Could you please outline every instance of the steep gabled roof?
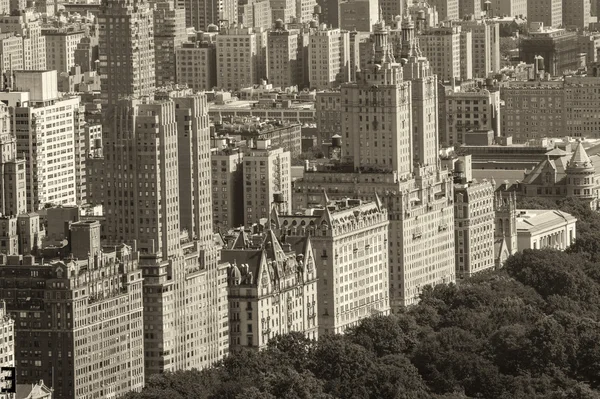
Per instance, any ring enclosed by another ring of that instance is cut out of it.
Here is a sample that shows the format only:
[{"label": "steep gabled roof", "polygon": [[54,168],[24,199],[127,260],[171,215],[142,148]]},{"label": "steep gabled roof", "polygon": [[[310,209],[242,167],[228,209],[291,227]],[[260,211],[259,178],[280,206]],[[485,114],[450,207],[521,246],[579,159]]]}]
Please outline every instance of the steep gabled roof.
[{"label": "steep gabled roof", "polygon": [[249,247],[250,242],[245,232],[243,227],[242,227],[238,235],[231,248],[232,249],[245,249]]}]

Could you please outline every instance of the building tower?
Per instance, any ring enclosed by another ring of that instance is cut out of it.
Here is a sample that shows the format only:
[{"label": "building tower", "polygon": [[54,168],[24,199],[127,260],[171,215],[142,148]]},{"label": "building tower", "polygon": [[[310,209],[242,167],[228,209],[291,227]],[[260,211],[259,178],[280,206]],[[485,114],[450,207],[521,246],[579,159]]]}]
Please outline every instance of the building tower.
[{"label": "building tower", "polygon": [[98,20],[100,26],[105,26],[99,33],[99,51],[102,98],[107,105],[116,105],[119,99],[131,96],[141,97],[153,95],[155,84],[155,63],[153,27],[153,11],[146,0],[103,0]]},{"label": "building tower", "polygon": [[517,215],[516,200],[516,196],[514,192],[504,194],[500,191],[496,193],[495,202],[495,232],[494,236],[495,242],[495,256],[497,263],[500,258],[502,264],[504,260],[501,253],[504,248],[506,250],[506,254],[511,255],[517,252],[517,236],[516,219]]},{"label": "building tower", "polygon": [[187,36],[185,24],[185,9],[175,7],[172,1],[162,0],[154,4],[154,26],[153,30],[155,45],[155,66],[156,86],[162,86],[176,83],[176,50],[180,48],[187,40]]},{"label": "building tower", "polygon": [[[187,90],[155,92],[155,73],[152,12],[144,0],[106,0],[101,11],[100,56],[104,63],[103,88],[107,89],[103,110],[106,117],[103,129],[103,200],[105,219],[102,234],[106,244],[129,243],[139,249],[144,281],[144,306],[149,306],[144,313],[144,328],[150,333],[144,334],[145,375],[194,368],[204,368],[219,360],[227,352],[226,266],[219,267],[218,248],[213,241],[210,169],[210,144],[206,96]],[[113,34],[115,25],[137,32],[132,43]],[[134,62],[123,67],[124,54],[137,55],[142,62]]]},{"label": "building tower", "polygon": [[[311,173],[298,186],[299,192],[336,187],[335,196],[358,196],[362,199],[373,200],[377,192],[386,204],[390,214],[390,278],[390,303],[393,309],[416,303],[424,285],[453,282],[455,277],[452,183],[446,171],[441,171],[437,158],[437,120],[435,109],[437,102],[436,79],[430,76],[426,60],[420,57],[413,29],[407,16],[403,41],[400,45],[408,59],[402,58],[403,66],[395,60],[388,30],[383,22],[378,23],[372,38],[372,57],[355,82],[342,85],[341,90],[343,108],[341,113],[343,145],[341,165],[336,177],[331,178],[331,172]],[[349,177],[340,172],[350,169],[354,171]],[[311,205],[313,196],[309,195],[305,205]],[[423,248],[431,248],[424,255]]]},{"label": "building tower", "polygon": [[[342,85],[342,96],[348,99],[348,106],[342,110],[342,131],[345,136],[345,144],[342,148],[342,158],[352,162],[355,171],[370,167],[380,167],[397,171],[399,176],[408,176],[412,173],[411,96],[411,83],[403,80],[403,72],[401,66],[395,61],[389,37],[389,31],[385,29],[383,23],[379,23],[374,34],[372,58],[366,69],[359,74],[357,82]],[[358,125],[362,129],[360,134],[350,134]]]},{"label": "building tower", "polygon": [[[595,176],[596,172],[594,166],[586,152],[581,141],[579,141],[571,159],[568,164],[566,169],[567,181],[567,197],[577,197],[589,201],[593,199],[595,203],[599,202],[595,191]],[[591,204],[593,210],[597,208],[596,204]]]},{"label": "building tower", "polygon": [[8,106],[4,104],[0,104],[0,207],[0,213],[4,216],[16,216],[27,211],[26,192],[26,167],[24,159],[17,159],[17,142],[16,135],[10,129],[11,123]]},{"label": "building tower", "polygon": [[419,42],[415,34],[415,25],[410,14],[406,12],[402,24],[402,36],[401,55],[403,66],[404,79],[411,81],[413,126],[413,157],[414,165],[418,167],[425,167],[432,171],[439,167],[438,145],[437,88],[437,76],[432,74],[428,60],[423,56],[419,46]]}]

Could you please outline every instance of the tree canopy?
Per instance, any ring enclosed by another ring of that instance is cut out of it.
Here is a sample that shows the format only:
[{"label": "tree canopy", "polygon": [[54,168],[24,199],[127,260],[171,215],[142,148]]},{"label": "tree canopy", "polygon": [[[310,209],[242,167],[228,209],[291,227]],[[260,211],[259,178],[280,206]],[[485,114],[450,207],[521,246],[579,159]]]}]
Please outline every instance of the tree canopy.
[{"label": "tree canopy", "polygon": [[577,243],[565,253],[552,250],[527,250],[509,258],[504,269],[470,278],[458,285],[440,285],[423,289],[420,303],[398,314],[368,318],[342,335],[323,336],[316,342],[294,333],[273,339],[265,350],[258,352],[246,350],[231,355],[211,369],[168,373],[151,377],[142,393],[129,393],[128,399],[217,399],[289,398],[424,399],[493,398],[498,399],[600,399],[600,240],[598,236],[600,216],[576,202],[564,202],[560,208],[574,214],[584,225]]}]

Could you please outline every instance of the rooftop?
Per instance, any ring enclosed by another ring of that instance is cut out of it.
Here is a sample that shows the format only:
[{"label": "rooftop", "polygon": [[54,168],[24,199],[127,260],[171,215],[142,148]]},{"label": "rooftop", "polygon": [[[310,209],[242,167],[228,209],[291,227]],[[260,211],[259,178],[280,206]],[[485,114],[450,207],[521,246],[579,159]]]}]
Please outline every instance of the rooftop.
[{"label": "rooftop", "polygon": [[574,223],[578,220],[570,214],[557,210],[543,210],[521,209],[516,211],[518,212],[517,220],[517,232],[528,233],[533,234],[554,228],[562,224],[569,223]]}]

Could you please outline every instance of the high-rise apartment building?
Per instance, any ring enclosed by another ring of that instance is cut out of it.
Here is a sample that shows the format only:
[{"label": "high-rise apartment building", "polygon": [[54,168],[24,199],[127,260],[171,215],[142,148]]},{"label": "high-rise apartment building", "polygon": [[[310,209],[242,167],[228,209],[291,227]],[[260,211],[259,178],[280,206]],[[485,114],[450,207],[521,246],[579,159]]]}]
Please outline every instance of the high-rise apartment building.
[{"label": "high-rise apartment building", "polygon": [[459,0],[459,18],[463,18],[467,16],[472,16],[476,18],[481,18],[482,7],[481,9],[482,4],[481,0]]},{"label": "high-rise apartment building", "polygon": [[4,32],[0,34],[0,66],[3,72],[2,77],[2,89],[8,88],[12,88],[13,80],[11,71],[24,70],[24,64],[23,39],[15,34],[14,32]]},{"label": "high-rise apartment building", "polygon": [[186,85],[196,91],[204,91],[213,89],[217,84],[216,57],[216,34],[198,32],[196,37],[193,41],[183,43],[181,47],[175,49],[176,83]]},{"label": "high-rise apartment building", "polygon": [[[39,263],[31,256],[12,255],[2,257],[0,264],[0,296],[6,303],[6,307],[15,319],[16,359],[19,383],[35,383],[42,379],[53,382],[54,395],[67,399],[121,396],[130,391],[140,391],[144,384],[143,345],[144,333],[142,293],[142,274],[139,268],[137,254],[130,247],[122,245],[108,251],[101,248],[99,239],[100,227],[98,221],[71,223],[73,258]],[[20,299],[24,295],[29,296],[27,301]]]},{"label": "high-rise apartment building", "polygon": [[436,74],[440,81],[449,81],[453,78],[463,80],[467,80],[471,78],[472,68],[463,68],[463,65],[472,65],[472,46],[462,46],[463,42],[468,43],[472,37],[472,33],[469,31],[463,32],[460,26],[448,25],[427,29],[419,37],[419,44],[423,54],[429,61],[432,73]]},{"label": "high-rise apartment building", "polygon": [[318,22],[322,23],[331,28],[335,29],[340,27],[340,0],[316,0],[317,4],[320,8],[320,13],[318,16]]},{"label": "high-rise apartment building", "polygon": [[131,96],[141,97],[152,95],[155,88],[155,67],[153,11],[145,0],[123,0],[113,1],[105,0],[97,20],[100,26],[99,37],[100,59],[99,70],[102,77],[101,96],[105,104],[112,106],[116,105],[119,99]]},{"label": "high-rise apartment building", "polygon": [[393,24],[397,16],[398,17],[402,18],[402,17],[405,10],[403,2],[399,0],[380,0],[378,5],[381,12],[379,18],[389,24]]},{"label": "high-rise apartment building", "polygon": [[[219,248],[215,243],[212,231],[212,199],[210,173],[210,138],[206,97],[202,94],[193,94],[191,90],[155,92],[152,12],[147,2],[123,0],[103,5],[100,17],[100,60],[106,60],[103,88],[107,88],[104,107],[102,179],[94,183],[101,191],[106,223],[102,233],[106,243],[134,242],[140,251],[140,264],[144,281],[144,367],[146,375],[169,371],[207,367],[222,358],[227,352],[227,317],[226,266],[218,263]],[[125,73],[117,68],[121,53],[130,52],[136,45],[143,54],[145,63],[128,63]],[[120,29],[138,31],[134,41],[113,34]]]},{"label": "high-rise apartment building", "polygon": [[[528,0],[490,0],[491,15],[495,17],[497,16],[501,17],[506,16],[528,16]],[[486,3],[482,2],[482,6]]]},{"label": "high-rise apartment building", "polygon": [[87,169],[87,160],[97,148],[101,148],[102,138],[102,125],[98,123],[89,123],[85,122],[83,106],[76,111],[76,117],[79,123],[79,128],[76,129],[75,146],[75,158],[77,197],[77,204],[87,203],[89,198],[89,193],[88,180],[90,173]]},{"label": "high-rise apartment building", "polygon": [[272,205],[275,201],[282,212],[287,213],[291,210],[292,199],[291,190],[292,185],[291,176],[291,156],[289,151],[284,151],[281,147],[271,148],[269,140],[256,142],[256,148],[253,148],[244,155],[243,177],[244,211],[244,221],[246,225],[251,225],[269,217]]},{"label": "high-rise apartment building", "polygon": [[343,333],[345,329],[358,324],[360,320],[375,314],[390,314],[389,289],[388,248],[388,213],[380,201],[369,202],[353,199],[328,201],[326,194],[321,207],[306,209],[303,214],[289,215],[276,213],[270,220],[273,227],[289,238],[309,236],[314,254],[315,266],[318,280],[317,297],[319,335]]},{"label": "high-rise apartment building", "polygon": [[538,81],[536,82],[511,82],[501,88],[501,96],[505,104],[501,109],[501,124],[502,134],[506,136],[512,136],[515,143],[523,143],[530,139],[546,137],[561,137],[565,132],[565,125],[563,113],[565,108],[563,82],[559,81]]},{"label": "high-rise apartment building", "polygon": [[272,20],[276,22],[279,20],[285,23],[293,22],[296,17],[296,0],[270,0],[271,7],[272,13]]},{"label": "high-rise apartment building", "polygon": [[472,74],[474,78],[486,78],[493,73],[497,73],[500,69],[500,35],[499,24],[490,20],[481,19],[477,20],[468,20],[455,22],[461,27],[463,32],[472,32],[472,48],[473,70]]},{"label": "high-rise apartment building", "polygon": [[338,87],[341,83],[346,82],[350,74],[349,67],[349,32],[338,29],[328,29],[325,24],[321,24],[318,30],[314,31],[309,37],[308,58],[310,87],[319,90],[327,89]]},{"label": "high-rise apartment building", "polygon": [[521,39],[519,47],[521,60],[531,64],[536,62],[536,57],[542,57],[546,73],[552,76],[561,76],[566,72],[577,71],[581,65],[581,58],[577,32],[569,31],[564,29],[548,28],[537,25],[531,27],[529,36]]},{"label": "high-rise apartment building", "polygon": [[[412,16],[413,20],[419,20],[419,26],[418,33],[425,29],[437,27],[439,24],[439,16],[437,10],[434,6],[430,5],[428,1],[424,0],[415,0],[412,4],[408,4],[408,13]],[[401,24],[402,18],[398,16],[394,19],[396,24]],[[400,29],[399,25],[397,28]]]},{"label": "high-rise apartment building", "polygon": [[582,138],[593,138],[600,137],[600,116],[597,111],[600,104],[600,100],[596,94],[600,88],[600,78],[596,76],[565,76],[563,89],[564,91],[564,101],[563,116],[565,133],[570,136]]},{"label": "high-rise apartment building", "polygon": [[562,24],[565,28],[576,29],[582,31],[590,28],[589,27],[591,16],[591,7],[590,0],[562,0]]},{"label": "high-rise apartment building", "polygon": [[245,27],[258,28],[266,30],[271,29],[273,24],[271,4],[269,0],[241,0],[239,6],[238,23]]},{"label": "high-rise apartment building", "polygon": [[45,40],[46,68],[52,70],[56,70],[59,74],[64,72],[69,73],[75,64],[75,50],[82,38],[86,36],[85,31],[76,27],[69,27],[65,28],[54,28],[41,30]]},{"label": "high-rise apartment building", "polygon": [[11,126],[13,121],[11,117],[11,113],[7,105],[3,104],[0,107],[0,172],[2,176],[0,179],[0,213],[3,215],[15,216],[27,212],[26,181],[26,168],[25,159],[17,159],[17,138]]},{"label": "high-rise apartment building", "polygon": [[316,120],[318,130],[320,133],[322,138],[327,139],[342,133],[341,126],[342,96],[340,90],[334,91],[326,91],[318,92],[315,102],[316,114],[315,118]]},{"label": "high-rise apartment building", "polygon": [[172,1],[159,1],[154,4],[154,17],[153,15],[154,26],[153,30],[154,36],[155,70],[156,86],[158,87],[176,83],[176,52],[187,39],[187,35],[185,21],[185,9],[175,7]]},{"label": "high-rise apartment building", "polygon": [[380,17],[379,14],[378,2],[374,0],[347,0],[340,3],[340,29],[349,31],[368,32],[372,31],[373,27]]},{"label": "high-rise apartment building", "polygon": [[458,158],[454,164],[454,212],[455,218],[454,227],[455,231],[456,273],[457,278],[468,278],[475,274],[495,267],[494,248],[495,225],[494,192],[495,188],[493,184],[487,180],[477,181],[472,178],[470,154]]},{"label": "high-rise apartment building", "polygon": [[279,240],[272,229],[255,233],[251,231],[247,232],[242,227],[231,235],[231,244],[222,251],[222,258],[231,264],[228,274],[228,297],[230,313],[229,344],[232,351],[238,351],[243,348],[264,349],[269,340],[275,336],[292,332],[300,332],[310,339],[318,339],[318,324],[317,279],[316,262],[309,237],[283,237]]},{"label": "high-rise apartment building", "polygon": [[267,55],[267,32],[259,27],[255,29],[251,28],[235,26],[221,31],[216,40],[217,64],[217,87],[229,90],[236,90],[254,85],[266,77]]},{"label": "high-rise apartment building", "polygon": [[455,91],[451,89],[447,90],[445,94],[445,107],[440,110],[446,117],[444,130],[440,130],[440,142],[447,146],[465,143],[465,136],[467,132],[474,131],[493,131],[495,137],[499,137],[501,133],[500,98],[500,93],[497,88],[489,87],[484,88],[475,88]]},{"label": "high-rise apartment building", "polygon": [[527,18],[530,23],[538,22],[543,23],[544,26],[557,28],[563,24],[563,0],[527,0]]},{"label": "high-rise apartment building", "polygon": [[40,14],[29,9],[25,11],[16,11],[10,15],[4,15],[0,16],[0,30],[3,32],[12,32],[21,38],[22,42],[23,56],[23,69],[30,70],[46,70],[46,49],[45,38],[42,34]]},{"label": "high-rise apartment building", "polygon": [[220,22],[225,22],[226,25],[237,22],[238,14],[238,2],[233,0],[176,0],[175,3],[176,8],[181,8],[185,9],[186,21],[186,27],[192,27],[199,31],[209,31],[210,25],[220,25]]},{"label": "high-rise apartment building", "polygon": [[[226,310],[226,294],[217,286],[227,272],[217,264],[217,248],[213,245],[212,226],[209,135],[206,101],[204,95],[170,94],[156,101],[124,100],[115,111],[104,146],[104,201],[106,224],[104,235],[108,242],[122,239],[128,242],[134,240],[141,251],[146,291],[144,303],[161,303],[145,313],[145,328],[152,331],[146,338],[146,375],[195,367],[205,367],[220,359],[226,352],[220,345],[227,332],[221,316]],[[169,288],[178,283],[178,288]]]},{"label": "high-rise apartment building", "polygon": [[9,314],[6,308],[6,304],[3,300],[0,304],[0,363],[1,367],[13,367],[16,365],[15,358],[15,321]]},{"label": "high-rise apartment building", "polygon": [[317,4],[316,0],[296,0],[296,21],[299,23],[308,23],[313,20],[314,12],[315,12],[315,8]]},{"label": "high-rise apartment building", "polygon": [[429,4],[436,7],[440,21],[452,21],[460,19],[459,8],[459,0],[429,0]]},{"label": "high-rise apartment building", "polygon": [[428,284],[433,285],[455,281],[455,272],[452,182],[446,171],[439,166],[437,131],[437,79],[431,73],[425,59],[419,54],[412,21],[406,17],[402,27],[402,50],[398,57],[408,59],[404,66],[397,64],[389,38],[390,31],[380,24],[373,34],[374,50],[372,60],[362,71],[357,82],[345,84],[341,87],[342,125],[341,162],[325,168],[309,168],[302,180],[295,183],[294,209],[298,210],[321,202],[324,188],[334,198],[353,197],[371,201],[378,195],[387,207],[390,221],[388,238],[389,248],[390,302],[392,309],[416,303],[421,289]]},{"label": "high-rise apartment building", "polygon": [[218,140],[218,147],[214,148],[211,154],[211,161],[212,165],[211,174],[213,191],[212,195],[213,203],[213,226],[214,230],[221,233],[225,233],[230,229],[244,225],[244,213],[243,204],[240,200],[243,196],[243,161],[244,153],[240,148],[228,146],[225,142],[226,139]]},{"label": "high-rise apartment building", "polygon": [[268,43],[267,47],[268,53],[268,62],[267,75],[271,84],[276,87],[281,87],[302,86],[303,68],[302,62],[303,58],[300,34],[299,30],[287,30],[279,20],[275,25],[275,29],[268,32]]},{"label": "high-rise apartment building", "polygon": [[75,204],[77,200],[75,170],[75,135],[79,125],[76,115],[81,99],[77,96],[61,95],[57,92],[57,80],[56,71],[18,71],[16,75],[15,92],[0,93],[0,99],[11,107],[11,128],[17,140],[17,154],[23,154],[26,162],[27,211],[35,211],[50,203],[59,204]]}]

